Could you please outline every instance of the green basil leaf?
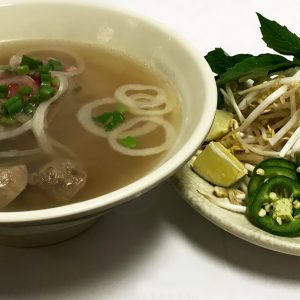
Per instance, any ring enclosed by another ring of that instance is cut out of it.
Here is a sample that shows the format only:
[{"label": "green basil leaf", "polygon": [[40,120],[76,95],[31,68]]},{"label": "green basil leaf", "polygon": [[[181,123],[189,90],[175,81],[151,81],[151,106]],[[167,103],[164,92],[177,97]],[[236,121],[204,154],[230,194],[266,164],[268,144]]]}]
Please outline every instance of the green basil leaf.
[{"label": "green basil leaf", "polygon": [[261,26],[260,29],[263,36],[263,39],[267,45],[269,47],[281,54],[288,55],[292,55],[300,59],[300,38],[296,34],[291,32],[286,26],[281,25],[275,21],[270,20],[261,15],[262,14],[257,13]]},{"label": "green basil leaf", "polygon": [[253,55],[247,54],[240,54],[232,56],[230,56],[221,48],[215,48],[215,49],[209,52],[205,57],[205,58],[209,64],[213,72],[219,75],[220,75],[226,72],[228,68],[232,68],[235,64],[240,62],[247,58],[251,57]]},{"label": "green basil leaf", "polygon": [[246,79],[247,78],[255,79],[256,78],[268,75],[271,72],[278,71],[290,68],[300,64],[296,61],[290,61],[283,57],[279,55],[273,54],[261,54],[261,55],[249,57],[231,67],[224,73],[220,77],[217,81],[217,85],[222,85],[229,81],[238,80],[236,79],[242,78]]}]

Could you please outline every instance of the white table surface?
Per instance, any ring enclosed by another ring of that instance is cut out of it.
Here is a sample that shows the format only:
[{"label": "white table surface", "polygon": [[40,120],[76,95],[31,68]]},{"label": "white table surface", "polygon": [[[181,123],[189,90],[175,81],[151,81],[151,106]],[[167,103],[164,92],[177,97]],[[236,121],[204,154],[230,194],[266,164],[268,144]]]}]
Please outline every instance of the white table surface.
[{"label": "white table surface", "polygon": [[[300,258],[272,252],[245,242],[223,231],[192,210],[178,195],[171,184],[167,182],[124,207],[116,209],[113,213],[104,216],[94,227],[77,237],[63,243],[48,247],[29,249],[0,247],[0,299],[14,299],[115,300],[151,300],[242,299],[300,299]],[[247,0],[224,1],[210,0],[110,0],[102,1],[98,1],[140,12],[166,24],[186,37],[204,54],[215,47],[220,46],[233,54],[241,52],[259,53],[266,50],[259,31],[256,11],[285,25],[300,35],[300,2],[295,0]]]}]

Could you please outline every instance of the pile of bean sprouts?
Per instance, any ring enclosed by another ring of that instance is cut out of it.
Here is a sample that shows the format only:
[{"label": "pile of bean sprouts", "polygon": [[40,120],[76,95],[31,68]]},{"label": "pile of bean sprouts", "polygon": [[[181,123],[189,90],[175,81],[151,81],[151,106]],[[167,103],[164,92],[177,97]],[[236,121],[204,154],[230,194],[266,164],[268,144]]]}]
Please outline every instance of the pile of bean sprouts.
[{"label": "pile of bean sprouts", "polygon": [[227,83],[225,89],[220,89],[228,106],[235,112],[236,120],[233,124],[233,130],[221,140],[228,148],[228,145],[241,161],[251,163],[257,163],[263,159],[269,157],[284,157],[293,158],[296,153],[300,150],[300,100],[299,96],[300,90],[300,71],[295,69],[291,76],[278,75],[260,84],[254,84],[254,81],[248,80],[247,83],[249,87],[245,89],[241,89],[239,84],[231,83]]},{"label": "pile of bean sprouts", "polygon": [[[79,121],[84,129],[97,136],[107,139],[111,147],[116,151],[129,156],[145,156],[157,154],[169,149],[174,142],[175,138],[175,131],[171,123],[162,117],[173,110],[174,104],[167,96],[164,90],[156,86],[137,84],[127,84],[119,87],[114,91],[114,96],[94,100],[82,106],[77,115]],[[95,123],[92,118],[93,114],[93,110],[97,107],[116,103],[122,103],[127,107],[130,113],[134,117],[127,120],[112,131],[106,131]],[[160,125],[165,131],[164,141],[161,145],[145,148],[133,149],[125,147],[119,143],[119,139],[129,136],[135,137],[145,135],[156,130]]]},{"label": "pile of bean sprouts", "polygon": [[[253,170],[255,165],[264,159],[271,157],[281,157],[293,160],[295,156],[300,152],[300,69],[294,68],[286,71],[273,75],[261,82],[256,82],[253,80],[249,79],[244,82],[231,82],[226,84],[225,87],[220,89],[226,104],[226,109],[234,113],[230,132],[219,140],[228,149],[244,164],[250,175]],[[220,193],[220,187],[215,187],[214,193],[216,197],[205,195],[207,197],[217,205],[232,211],[246,213],[246,206],[247,184],[250,176],[246,175],[237,185]],[[236,193],[236,197],[231,199],[228,194],[230,192]]]}]

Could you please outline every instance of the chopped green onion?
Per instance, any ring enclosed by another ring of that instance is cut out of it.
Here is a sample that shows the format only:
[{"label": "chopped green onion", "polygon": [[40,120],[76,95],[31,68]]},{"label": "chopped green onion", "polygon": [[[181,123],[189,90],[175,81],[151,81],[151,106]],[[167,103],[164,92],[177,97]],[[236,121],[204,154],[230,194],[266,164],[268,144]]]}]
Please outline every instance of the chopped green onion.
[{"label": "chopped green onion", "polygon": [[118,112],[123,114],[127,112],[128,112],[128,107],[122,103],[118,103],[115,108],[117,112],[118,110]]},{"label": "chopped green onion", "polygon": [[78,85],[79,86],[74,87],[72,91],[73,93],[77,93],[81,92],[82,88],[82,87]]},{"label": "chopped green onion", "polygon": [[5,111],[7,115],[12,116],[16,114],[22,110],[23,106],[24,99],[23,98],[21,95],[15,95],[7,100],[3,105],[4,111]]},{"label": "chopped green onion", "polygon": [[60,82],[59,78],[57,76],[53,76],[55,77],[52,77],[51,84],[54,86],[59,86]]},{"label": "chopped green onion", "polygon": [[4,116],[0,118],[0,123],[3,125],[13,125],[17,122],[16,121],[13,117],[9,116]]},{"label": "chopped green onion", "polygon": [[41,73],[49,73],[51,71],[51,67],[48,65],[42,65],[38,67],[37,71]]},{"label": "chopped green onion", "polygon": [[6,98],[8,93],[8,85],[0,85],[0,98]]},{"label": "chopped green onion", "polygon": [[120,140],[120,142],[124,147],[129,148],[131,149],[136,147],[137,145],[137,139],[135,137],[131,136],[128,136]]},{"label": "chopped green onion", "polygon": [[27,114],[33,114],[36,109],[36,105],[34,103],[30,102],[31,103],[27,103],[25,106],[24,104],[23,111],[26,115]]},{"label": "chopped green onion", "polygon": [[50,59],[48,62],[48,64],[51,69],[51,70],[56,71],[63,71],[64,69],[64,68],[61,62],[57,60]]},{"label": "chopped green onion", "polygon": [[33,91],[33,89],[31,87],[27,86],[20,86],[18,89],[18,93],[24,96],[30,95]]},{"label": "chopped green onion", "polygon": [[51,86],[51,84],[52,78],[50,73],[41,73],[40,76],[41,82],[41,86]]},{"label": "chopped green onion", "polygon": [[101,115],[94,117],[93,118],[94,121],[103,124],[105,131],[111,131],[122,123],[124,122],[125,118],[123,114],[119,112],[115,111],[111,112],[106,112]]},{"label": "chopped green onion", "polygon": [[17,74],[21,75],[25,75],[29,73],[30,70],[29,69],[28,65],[21,65],[17,67],[16,70]]},{"label": "chopped green onion", "polygon": [[33,96],[28,100],[25,102],[30,103],[37,104],[38,105],[41,101],[39,99],[38,94],[37,94]]},{"label": "chopped green onion", "polygon": [[28,66],[30,70],[34,70],[39,69],[37,68],[43,64],[42,61],[35,59],[25,55],[23,55],[22,58],[21,62],[21,66],[26,65]]},{"label": "chopped green onion", "polygon": [[39,89],[38,94],[38,98],[40,102],[42,102],[49,99],[50,98],[51,98],[54,92],[54,91],[53,87],[45,85],[46,86],[41,86]]}]

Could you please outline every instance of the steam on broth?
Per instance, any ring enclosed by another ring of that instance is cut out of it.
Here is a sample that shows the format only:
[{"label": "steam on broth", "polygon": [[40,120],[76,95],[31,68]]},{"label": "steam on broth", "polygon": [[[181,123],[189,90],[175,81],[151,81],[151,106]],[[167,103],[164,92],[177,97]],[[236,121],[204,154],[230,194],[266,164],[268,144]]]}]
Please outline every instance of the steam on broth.
[{"label": "steam on broth", "polygon": [[176,90],[159,72],[129,56],[96,46],[65,42],[17,42],[1,43],[0,68],[0,171],[0,208],[5,211],[33,210],[52,207],[85,200],[108,193],[135,181],[145,175],[161,161],[169,148],[174,144],[176,133],[179,129],[181,121],[181,111]]}]

